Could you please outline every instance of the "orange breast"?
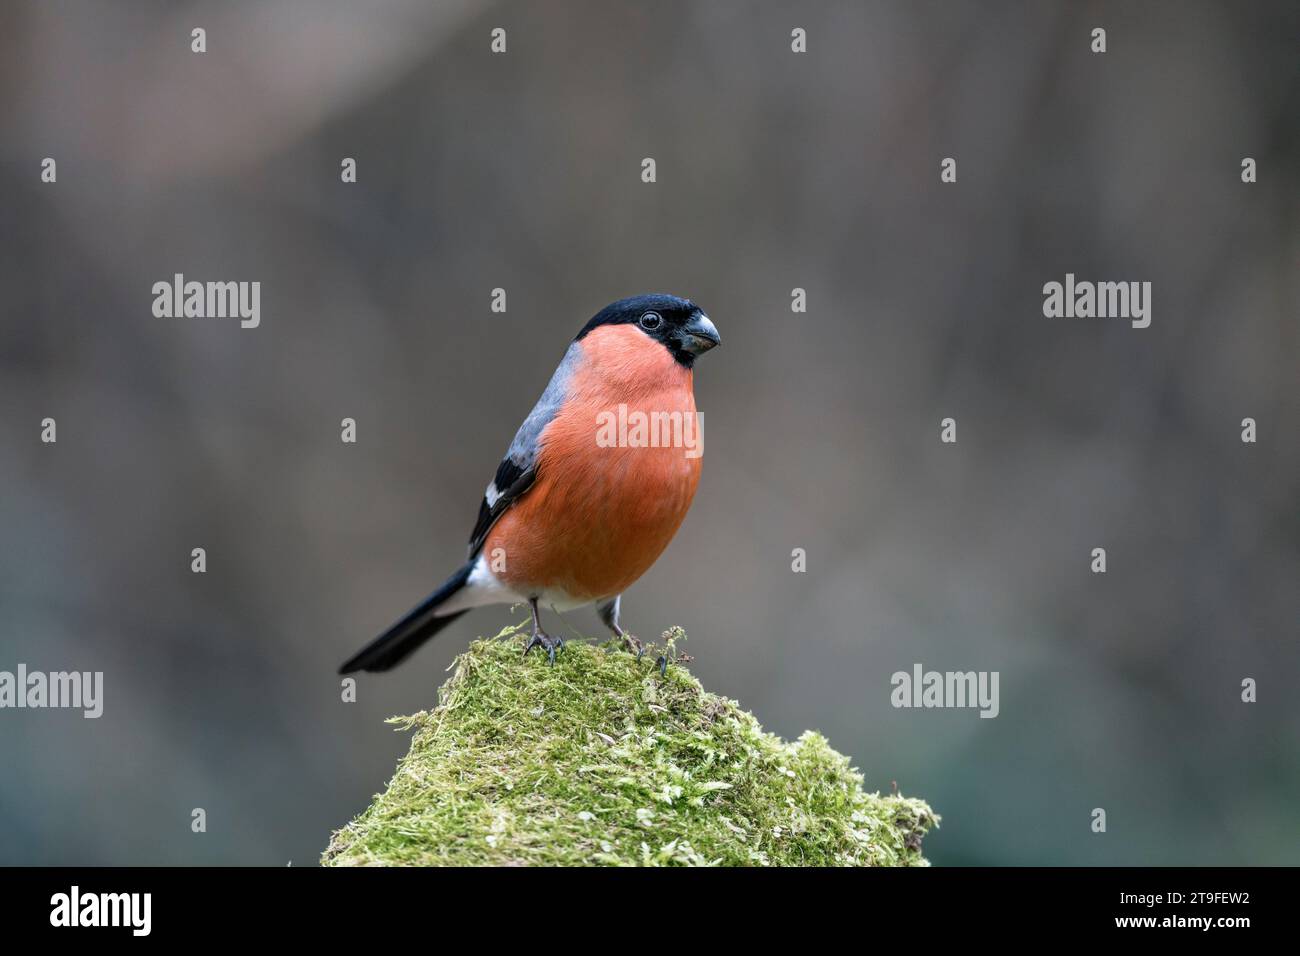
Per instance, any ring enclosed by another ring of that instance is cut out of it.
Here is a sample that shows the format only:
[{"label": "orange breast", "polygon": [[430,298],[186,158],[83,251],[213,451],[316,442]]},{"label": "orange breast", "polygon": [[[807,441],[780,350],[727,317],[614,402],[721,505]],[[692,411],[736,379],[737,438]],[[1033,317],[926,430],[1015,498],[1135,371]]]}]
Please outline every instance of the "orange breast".
[{"label": "orange breast", "polygon": [[631,326],[606,326],[594,330],[582,340],[583,358],[569,379],[569,397],[540,437],[537,478],[532,488],[503,514],[486,539],[485,553],[503,548],[506,566],[497,576],[521,594],[557,590],[584,601],[618,595],[642,575],[662,553],[683,521],[696,491],[701,467],[702,431],[696,415],[691,371],[678,364],[664,348]]}]

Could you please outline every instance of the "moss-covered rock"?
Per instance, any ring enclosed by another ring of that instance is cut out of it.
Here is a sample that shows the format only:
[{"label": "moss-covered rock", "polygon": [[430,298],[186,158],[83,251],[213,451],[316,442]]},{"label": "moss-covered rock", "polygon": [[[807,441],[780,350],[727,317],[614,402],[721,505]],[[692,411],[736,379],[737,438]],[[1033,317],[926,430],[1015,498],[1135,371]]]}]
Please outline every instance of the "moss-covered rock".
[{"label": "moss-covered rock", "polygon": [[[861,775],[817,733],[809,731],[791,744],[769,734],[733,701],[710,694],[678,663],[661,676],[651,651],[640,661],[619,647],[568,642],[551,668],[541,653],[523,658],[516,628],[509,628],[494,640],[476,641],[458,660],[434,710],[391,721],[418,731],[387,788],[358,818],[334,834],[322,862],[332,865],[922,865],[921,838],[938,820],[924,801],[863,791]],[[669,648],[684,635],[666,632]]]}]

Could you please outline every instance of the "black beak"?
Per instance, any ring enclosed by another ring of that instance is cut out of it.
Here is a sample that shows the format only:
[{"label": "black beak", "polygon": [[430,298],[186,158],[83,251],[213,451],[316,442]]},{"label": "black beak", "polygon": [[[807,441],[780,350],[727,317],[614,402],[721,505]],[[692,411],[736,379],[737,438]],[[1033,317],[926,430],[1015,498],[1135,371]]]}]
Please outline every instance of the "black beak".
[{"label": "black beak", "polygon": [[721,340],[717,329],[708,316],[701,312],[696,312],[688,323],[682,327],[683,339],[682,348],[693,355],[699,355],[719,345]]}]

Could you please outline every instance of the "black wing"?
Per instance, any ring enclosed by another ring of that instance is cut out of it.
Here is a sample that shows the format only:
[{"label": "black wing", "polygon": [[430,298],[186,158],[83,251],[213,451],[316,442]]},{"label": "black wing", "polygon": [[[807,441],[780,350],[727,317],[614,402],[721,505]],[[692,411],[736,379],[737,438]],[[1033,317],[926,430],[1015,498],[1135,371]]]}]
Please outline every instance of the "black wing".
[{"label": "black wing", "polygon": [[523,467],[508,456],[500,463],[493,481],[488,487],[480,507],[480,511],[469,541],[469,556],[471,560],[477,556],[490,529],[505,510],[531,487],[537,475],[535,464]]},{"label": "black wing", "polygon": [[568,379],[580,353],[579,343],[574,342],[570,346],[539,400],[517,432],[497,470],[494,479],[487,487],[469,543],[469,560],[473,560],[478,554],[490,529],[505,510],[531,487],[536,478],[538,456],[544,430],[554,418],[565,399]]}]

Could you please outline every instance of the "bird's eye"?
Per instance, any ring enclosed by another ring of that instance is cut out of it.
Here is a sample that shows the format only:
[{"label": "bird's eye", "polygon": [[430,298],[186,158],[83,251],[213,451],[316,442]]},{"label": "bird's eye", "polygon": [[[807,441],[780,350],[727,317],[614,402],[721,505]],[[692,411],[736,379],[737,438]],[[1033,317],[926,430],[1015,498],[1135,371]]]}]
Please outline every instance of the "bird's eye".
[{"label": "bird's eye", "polygon": [[644,329],[652,331],[658,329],[662,324],[662,317],[656,312],[650,311],[643,314],[640,319],[640,324]]}]

